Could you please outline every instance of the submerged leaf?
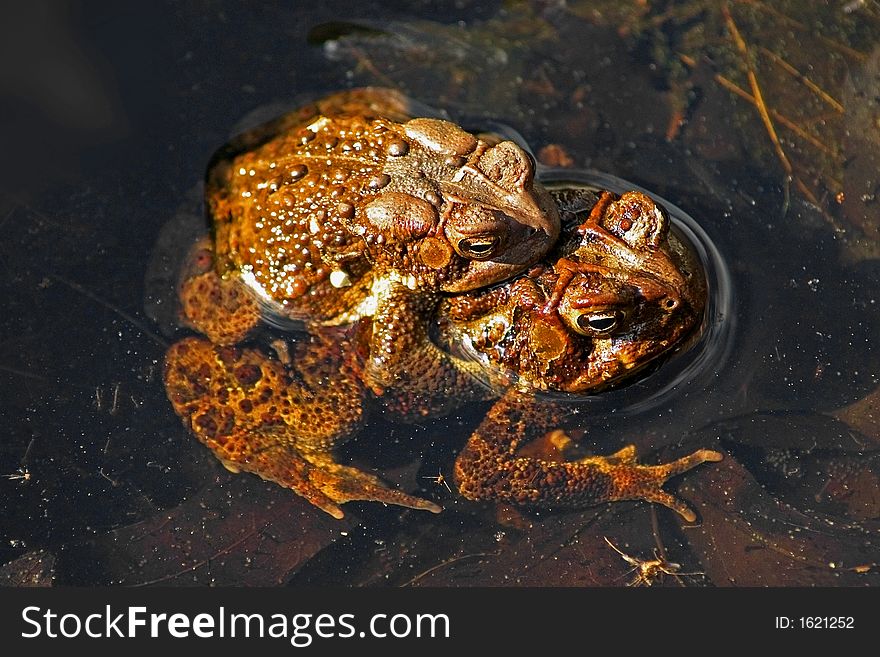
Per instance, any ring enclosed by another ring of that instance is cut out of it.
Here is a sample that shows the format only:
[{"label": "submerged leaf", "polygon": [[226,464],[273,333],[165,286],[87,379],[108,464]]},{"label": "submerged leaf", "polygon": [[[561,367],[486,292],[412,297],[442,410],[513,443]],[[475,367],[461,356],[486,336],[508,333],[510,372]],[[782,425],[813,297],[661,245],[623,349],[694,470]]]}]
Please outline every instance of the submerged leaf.
[{"label": "submerged leaf", "polygon": [[771,496],[736,459],[730,458],[714,467],[701,470],[682,489],[682,494],[695,501],[700,510],[702,523],[699,527],[683,528],[683,533],[700,556],[706,575],[718,586],[850,586],[880,584],[880,526],[877,521],[847,522],[825,514],[801,511]]},{"label": "submerged leaf", "polygon": [[84,572],[81,566],[76,571],[83,580],[69,583],[83,584],[87,582],[131,586],[176,585],[266,586],[284,584],[296,570],[316,553],[334,540],[356,521],[349,515],[342,522],[331,518],[292,493],[251,477],[229,476],[219,485],[208,486],[175,508],[144,521],[123,527],[81,543],[67,546],[62,559],[94,564],[96,572]]}]

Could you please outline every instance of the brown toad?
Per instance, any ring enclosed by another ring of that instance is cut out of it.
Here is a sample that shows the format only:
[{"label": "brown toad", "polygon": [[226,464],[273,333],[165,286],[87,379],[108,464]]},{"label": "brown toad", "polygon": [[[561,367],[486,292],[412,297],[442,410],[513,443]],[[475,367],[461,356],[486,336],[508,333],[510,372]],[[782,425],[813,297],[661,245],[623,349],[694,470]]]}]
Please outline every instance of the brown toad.
[{"label": "brown toad", "polygon": [[559,232],[559,215],[547,192],[534,179],[534,162],[524,150],[509,140],[491,145],[450,122],[435,118],[412,118],[407,99],[392,90],[362,89],[334,94],[243,135],[217,155],[208,172],[206,195],[214,241],[198,250],[181,293],[184,311],[193,326],[217,344],[236,344],[262,319],[281,325],[295,319],[310,326],[346,324],[366,315],[376,317],[366,375],[376,391],[391,384],[406,370],[413,354],[426,355],[442,368],[447,358],[428,343],[415,341],[413,326],[424,321],[425,306],[433,303],[436,292],[461,292],[506,280],[536,261],[552,246]]},{"label": "brown toad", "polygon": [[[457,362],[427,339],[427,324],[441,293],[459,292],[507,279],[539,259],[553,244],[559,232],[559,215],[550,197],[534,179],[534,161],[510,140],[489,144],[452,123],[438,118],[412,118],[409,102],[395,91],[363,88],[332,95],[243,134],[218,153],[209,168],[205,193],[213,237],[196,246],[184,270],[180,294],[185,318],[214,345],[232,346],[243,340],[261,321],[286,327],[292,322],[314,333],[312,349],[331,352],[321,357],[304,354],[297,362],[298,382],[270,364],[238,363],[239,349],[217,349],[190,339],[173,346],[166,356],[166,388],[176,410],[204,440],[225,435],[232,415],[255,426],[253,449],[260,449],[259,431],[269,431],[290,406],[303,407],[302,415],[289,420],[301,430],[295,442],[297,456],[305,458],[298,471],[276,476],[266,464],[258,466],[238,442],[209,443],[230,468],[250,470],[276,480],[304,482],[293,487],[324,509],[342,515],[332,501],[357,496],[430,508],[434,505],[385,490],[375,479],[334,463],[328,451],[348,422],[341,399],[361,400],[365,383],[377,394],[390,385],[437,388],[441,381],[461,379],[469,365]],[[353,389],[345,386],[353,367],[327,336],[338,334],[328,327],[348,325],[366,316],[373,319]],[[294,400],[275,405],[268,387],[253,395],[258,380],[261,386],[289,386]],[[305,388],[321,389],[334,381],[341,387],[311,395]],[[333,419],[327,429],[320,409]],[[309,477],[321,483],[310,487]]]},{"label": "brown toad", "polygon": [[[695,514],[660,488],[667,478],[707,460],[717,460],[721,455],[706,449],[662,466],[640,466],[629,448],[607,457],[593,457],[576,462],[556,462],[517,455],[518,446],[560,424],[572,407],[536,399],[535,390],[555,390],[580,394],[591,393],[615,384],[684,342],[701,323],[706,291],[700,265],[683,241],[670,233],[666,216],[648,197],[635,192],[618,199],[603,195],[579,230],[571,229],[549,262],[497,288],[446,299],[438,316],[439,340],[451,349],[464,345],[484,360],[479,366],[503,394],[474,433],[456,464],[456,478],[465,497],[506,500],[535,505],[575,505],[622,499],[642,499],[661,502],[692,520]],[[362,321],[354,332],[318,328],[297,346],[289,365],[251,348],[218,347],[195,337],[173,346],[166,366],[166,386],[176,411],[229,468],[249,471],[288,487],[337,518],[343,515],[338,505],[351,500],[366,499],[437,511],[437,505],[384,487],[377,478],[334,462],[332,448],[363,425],[370,392],[364,382],[362,362],[377,322]],[[452,367],[441,377],[408,377],[376,399],[385,410],[405,418],[449,410],[464,401],[487,396],[468,371]],[[424,322],[419,340],[428,340]]]},{"label": "brown toad", "polygon": [[[560,246],[562,256],[551,265],[542,267],[494,289],[447,300],[439,313],[445,323],[444,338],[451,348],[464,348],[481,360],[488,375],[502,378],[503,394],[477,428],[456,461],[455,474],[461,494],[471,499],[492,499],[534,506],[577,506],[604,501],[639,499],[665,504],[692,522],[696,516],[686,505],[661,489],[666,479],[707,461],[721,460],[721,453],[704,449],[673,462],[656,466],[639,465],[632,444],[610,456],[592,456],[570,462],[519,455],[518,449],[543,433],[556,429],[578,409],[571,400],[542,399],[536,393],[547,391],[588,395],[613,387],[695,337],[703,320],[707,291],[702,265],[686,241],[670,229],[668,217],[660,207],[641,192],[629,192],[619,197],[604,191],[577,232],[580,238],[572,244]],[[556,442],[568,442],[564,435],[557,431]]]}]

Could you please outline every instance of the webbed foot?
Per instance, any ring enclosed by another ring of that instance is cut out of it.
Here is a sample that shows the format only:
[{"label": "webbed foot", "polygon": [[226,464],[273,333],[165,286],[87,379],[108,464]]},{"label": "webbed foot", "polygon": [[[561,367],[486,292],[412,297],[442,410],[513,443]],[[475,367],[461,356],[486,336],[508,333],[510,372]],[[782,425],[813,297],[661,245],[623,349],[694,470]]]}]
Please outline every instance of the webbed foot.
[{"label": "webbed foot", "polygon": [[593,456],[580,459],[577,463],[594,466],[604,475],[610,478],[611,493],[608,500],[625,500],[629,499],[642,500],[661,504],[677,512],[688,522],[693,522],[697,519],[694,511],[685,503],[661,488],[669,478],[683,473],[705,462],[716,462],[723,459],[723,454],[714,450],[702,449],[669,463],[653,466],[637,464],[635,445],[628,445],[614,454],[606,456]]}]

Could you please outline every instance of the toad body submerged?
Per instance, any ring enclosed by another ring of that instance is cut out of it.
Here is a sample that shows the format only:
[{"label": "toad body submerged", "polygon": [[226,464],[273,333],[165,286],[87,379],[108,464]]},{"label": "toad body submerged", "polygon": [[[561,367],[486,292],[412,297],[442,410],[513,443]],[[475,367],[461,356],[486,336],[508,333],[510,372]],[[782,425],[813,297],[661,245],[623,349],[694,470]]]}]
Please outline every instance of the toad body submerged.
[{"label": "toad body submerged", "polygon": [[[574,189],[549,193],[535,180],[532,159],[513,142],[487,143],[446,120],[409,118],[403,100],[392,92],[361,90],[335,95],[250,133],[217,158],[209,173],[207,195],[214,239],[195,251],[180,290],[186,318],[208,338],[187,338],[172,346],[166,357],[165,383],[172,405],[187,425],[230,469],[248,471],[289,488],[338,518],[342,502],[365,499],[439,512],[437,504],[386,487],[379,478],[335,461],[333,447],[357,433],[372,406],[403,420],[446,413],[468,400],[498,398],[456,462],[456,478],[464,496],[547,506],[571,506],[623,499],[643,499],[663,503],[692,520],[694,512],[660,488],[667,478],[720,455],[706,449],[659,467],[639,465],[630,447],[610,456],[560,462],[517,455],[519,445],[561,424],[572,406],[539,398],[542,390],[589,394],[611,386],[684,343],[700,326],[707,291],[698,259],[670,229],[666,214],[643,193],[590,195]],[[291,358],[274,358],[258,348],[238,345],[261,322],[284,326],[295,319],[307,334],[295,341]],[[568,220],[560,238],[560,207]],[[452,355],[468,350],[469,360]]]}]

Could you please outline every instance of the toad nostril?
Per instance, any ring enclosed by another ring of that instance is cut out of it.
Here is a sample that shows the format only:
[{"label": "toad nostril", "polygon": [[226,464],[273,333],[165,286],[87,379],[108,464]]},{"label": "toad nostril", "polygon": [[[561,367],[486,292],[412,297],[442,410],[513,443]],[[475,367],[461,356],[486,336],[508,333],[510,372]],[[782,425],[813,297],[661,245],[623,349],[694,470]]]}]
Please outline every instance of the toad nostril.
[{"label": "toad nostril", "polygon": [[679,300],[673,297],[667,297],[664,303],[664,308],[667,310],[673,310],[679,306]]}]

